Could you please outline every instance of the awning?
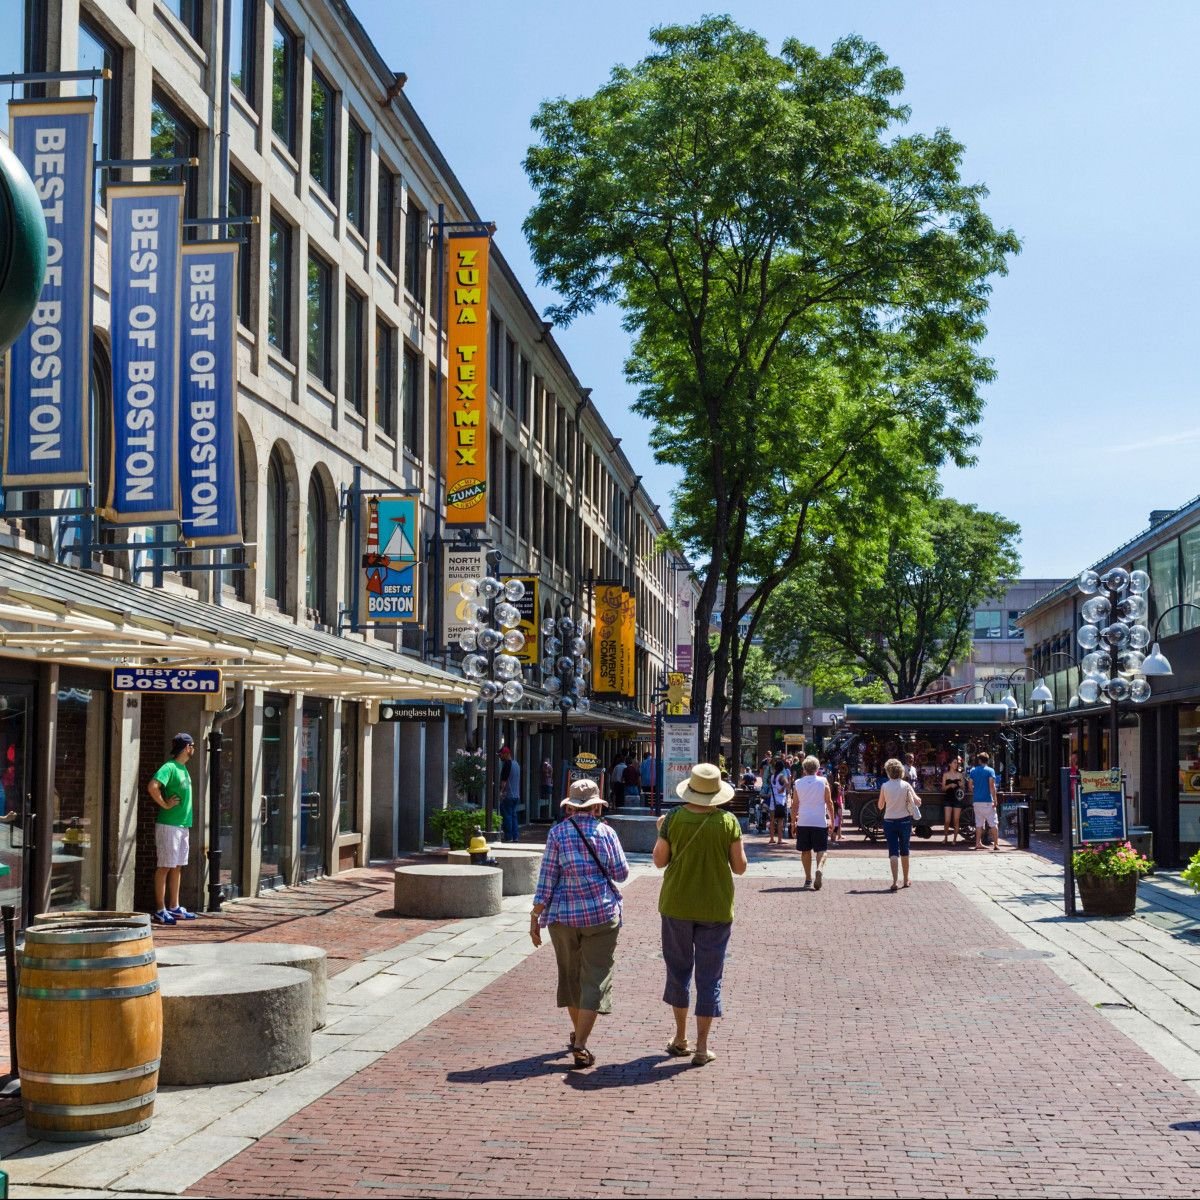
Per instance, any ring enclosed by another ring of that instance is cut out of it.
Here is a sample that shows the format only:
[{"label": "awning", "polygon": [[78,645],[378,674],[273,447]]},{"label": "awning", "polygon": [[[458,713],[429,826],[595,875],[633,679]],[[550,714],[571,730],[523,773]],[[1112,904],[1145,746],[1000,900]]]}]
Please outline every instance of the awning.
[{"label": "awning", "polygon": [[1008,723],[1008,708],[1003,704],[875,704],[845,705],[846,726],[851,729],[885,727],[899,730],[965,727],[998,729]]},{"label": "awning", "polygon": [[414,699],[458,701],[478,698],[477,688],[471,682],[377,643],[319,632],[288,621],[252,615],[235,608],[206,604],[168,589],[138,587],[100,574],[58,565],[0,548],[0,655],[99,669],[127,666],[220,667],[227,682],[244,682],[247,686],[358,700]]},{"label": "awning", "polygon": [[[568,725],[574,727],[579,726],[615,729],[638,733],[651,733],[653,728],[652,717],[630,710],[603,707],[594,702],[585,714],[573,711],[568,714]],[[513,719],[529,723],[558,724],[562,718],[557,708],[544,709],[527,707],[516,709],[501,707],[497,709],[497,717],[506,720]]]}]

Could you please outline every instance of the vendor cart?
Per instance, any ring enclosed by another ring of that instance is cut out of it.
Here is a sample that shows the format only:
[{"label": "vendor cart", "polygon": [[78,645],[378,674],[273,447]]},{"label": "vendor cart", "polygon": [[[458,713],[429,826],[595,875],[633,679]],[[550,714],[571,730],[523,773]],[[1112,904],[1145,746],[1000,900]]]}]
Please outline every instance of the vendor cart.
[{"label": "vendor cart", "polygon": [[[882,834],[877,805],[886,760],[914,754],[922,816],[913,832],[926,839],[944,825],[944,806],[948,787],[954,790],[954,783],[943,779],[953,758],[962,757],[964,776],[980,751],[988,751],[997,774],[1002,808],[1024,799],[1019,794],[1004,790],[1009,778],[1008,743],[1004,735],[1010,726],[1009,712],[1005,704],[902,703],[846,705],[844,726],[831,749],[829,766],[844,781],[844,804],[854,824],[873,840]],[[974,829],[969,791],[960,830]]]}]

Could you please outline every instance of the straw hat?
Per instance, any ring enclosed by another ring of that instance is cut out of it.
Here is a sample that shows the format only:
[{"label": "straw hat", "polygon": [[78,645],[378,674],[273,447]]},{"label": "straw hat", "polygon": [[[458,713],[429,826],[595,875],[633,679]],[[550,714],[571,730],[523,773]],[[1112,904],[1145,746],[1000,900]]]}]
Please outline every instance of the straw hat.
[{"label": "straw hat", "polygon": [[560,803],[560,807],[565,806],[575,809],[591,807],[597,804],[607,806],[607,802],[601,795],[597,783],[589,778],[582,778],[573,781],[569,786],[568,795]]},{"label": "straw hat", "polygon": [[734,786],[722,780],[719,768],[715,765],[707,763],[699,763],[693,767],[689,778],[677,785],[676,790],[678,796],[686,803],[698,806],[715,807],[727,803],[734,797]]}]

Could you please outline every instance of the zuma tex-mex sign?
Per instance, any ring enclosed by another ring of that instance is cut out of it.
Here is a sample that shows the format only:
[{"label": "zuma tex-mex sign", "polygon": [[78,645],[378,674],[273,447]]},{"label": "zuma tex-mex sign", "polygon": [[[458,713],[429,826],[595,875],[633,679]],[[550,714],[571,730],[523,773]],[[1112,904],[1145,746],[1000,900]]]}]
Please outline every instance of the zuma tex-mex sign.
[{"label": "zuma tex-mex sign", "polygon": [[490,239],[486,236],[453,236],[449,243],[447,351],[448,369],[446,407],[447,451],[446,474],[446,525],[460,527],[487,526],[488,461],[487,397],[488,265]]}]

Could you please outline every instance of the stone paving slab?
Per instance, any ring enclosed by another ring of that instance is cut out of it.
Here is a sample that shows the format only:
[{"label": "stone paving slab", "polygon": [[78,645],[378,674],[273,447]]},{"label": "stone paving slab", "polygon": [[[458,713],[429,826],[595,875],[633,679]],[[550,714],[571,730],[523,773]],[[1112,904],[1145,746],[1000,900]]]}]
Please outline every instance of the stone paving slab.
[{"label": "stone paving slab", "polygon": [[802,893],[783,859],[741,882],[727,977],[727,1017],[718,1025],[717,1062],[701,1069],[662,1054],[671,1026],[663,1003],[653,879],[631,884],[618,957],[613,1016],[601,1019],[593,1043],[599,1065],[587,1073],[566,1070],[565,1020],[553,1007],[554,965],[549,948],[533,954],[261,1139],[191,1189],[200,1195],[576,1196],[1018,1196],[1192,1196],[1200,1154],[1200,1098],[1059,979],[1052,964],[1069,954],[1054,943],[1051,959],[1020,958],[1021,945],[988,918],[990,910],[1010,916],[1005,926],[1027,930],[987,890],[1011,891],[1029,869],[996,856],[994,864],[972,866],[967,887],[933,878],[932,862],[913,888],[894,896],[886,891],[886,861],[834,860],[821,893]]}]

